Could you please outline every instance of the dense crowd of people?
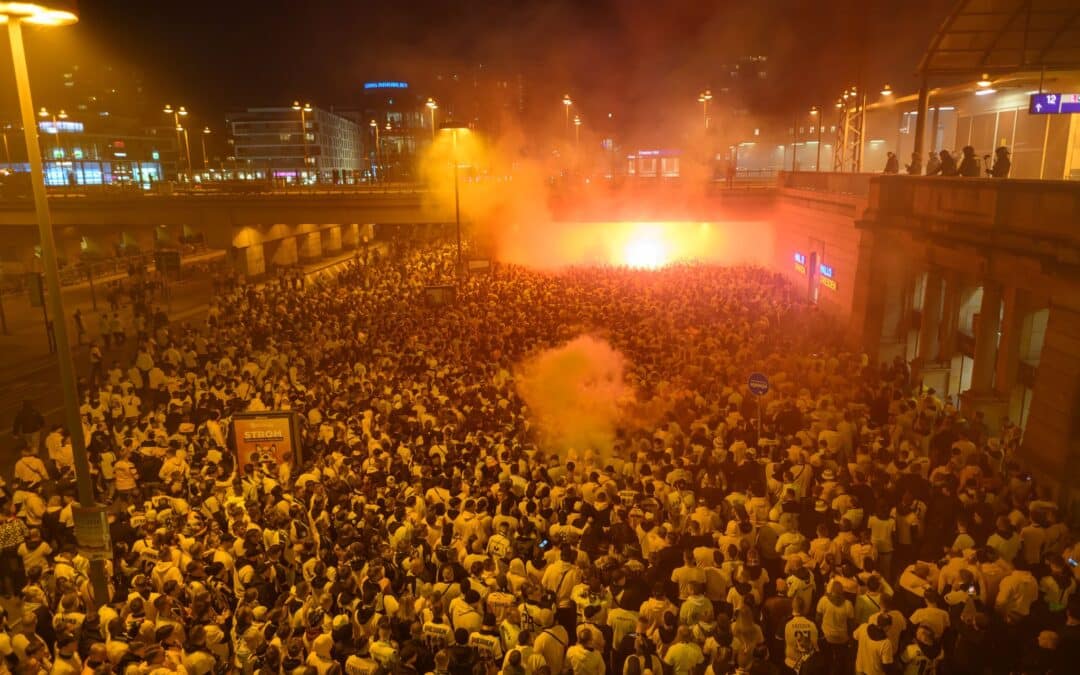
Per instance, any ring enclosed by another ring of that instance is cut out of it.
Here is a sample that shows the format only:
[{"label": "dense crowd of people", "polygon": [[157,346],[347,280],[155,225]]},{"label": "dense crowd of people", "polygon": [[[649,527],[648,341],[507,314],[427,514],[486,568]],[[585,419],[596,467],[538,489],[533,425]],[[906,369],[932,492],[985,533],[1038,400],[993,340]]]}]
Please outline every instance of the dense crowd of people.
[{"label": "dense crowd of people", "polygon": [[[99,498],[108,508],[113,557],[108,563],[109,598],[95,598],[74,534],[71,430],[45,424],[29,404],[14,422],[22,447],[0,515],[0,589],[8,598],[0,615],[0,673],[402,675],[725,675],[731,673],[1063,673],[1080,657],[1080,605],[1075,594],[1080,547],[1046,492],[1014,462],[1015,426],[996,434],[914,383],[902,361],[878,366],[845,349],[833,322],[775,274],[761,269],[679,264],[655,271],[583,267],[552,274],[506,265],[463,282],[452,305],[425,304],[425,287],[454,279],[453,249],[417,246],[314,283],[295,276],[222,289],[201,326],[154,324],[139,336],[133,362],[103,363],[84,383],[84,429]],[[621,426],[612,447],[558,447],[535,421],[515,384],[517,363],[584,333],[600,336],[627,357],[628,383],[650,414]],[[270,452],[238,467],[230,438],[235,413],[294,410],[300,422],[299,456],[280,462]],[[759,401],[746,390],[750,371],[769,373],[771,388]]]}]

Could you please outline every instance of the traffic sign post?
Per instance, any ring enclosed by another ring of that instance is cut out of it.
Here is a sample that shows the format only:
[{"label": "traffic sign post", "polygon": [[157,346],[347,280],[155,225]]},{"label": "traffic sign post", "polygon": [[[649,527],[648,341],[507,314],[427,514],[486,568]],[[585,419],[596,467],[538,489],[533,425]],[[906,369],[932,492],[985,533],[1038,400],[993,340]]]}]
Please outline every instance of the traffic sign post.
[{"label": "traffic sign post", "polygon": [[749,376],[747,385],[750,392],[754,395],[757,400],[758,414],[758,424],[757,433],[759,446],[763,434],[762,425],[762,412],[761,397],[765,395],[769,390],[769,380],[765,374],[758,372],[754,372]]},{"label": "traffic sign post", "polygon": [[89,560],[112,560],[113,553],[108,521],[105,508],[99,505],[85,507],[75,504],[73,508],[73,515],[75,534],[80,553]]}]

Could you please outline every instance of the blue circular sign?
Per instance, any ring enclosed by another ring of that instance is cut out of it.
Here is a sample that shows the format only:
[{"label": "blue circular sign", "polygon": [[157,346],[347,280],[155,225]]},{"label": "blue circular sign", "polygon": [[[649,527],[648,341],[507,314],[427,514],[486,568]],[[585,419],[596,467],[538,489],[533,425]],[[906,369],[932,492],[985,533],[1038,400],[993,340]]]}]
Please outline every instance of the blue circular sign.
[{"label": "blue circular sign", "polygon": [[748,381],[748,389],[756,396],[764,396],[769,390],[769,382],[767,377],[764,373],[756,372],[750,375]]}]

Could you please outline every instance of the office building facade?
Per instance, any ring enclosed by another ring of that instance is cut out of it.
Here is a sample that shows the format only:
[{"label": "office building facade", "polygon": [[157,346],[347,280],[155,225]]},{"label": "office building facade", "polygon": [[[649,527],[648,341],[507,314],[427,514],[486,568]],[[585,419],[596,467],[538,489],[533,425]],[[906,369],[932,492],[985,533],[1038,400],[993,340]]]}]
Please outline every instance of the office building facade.
[{"label": "office building facade", "polygon": [[231,114],[226,122],[235,159],[235,173],[239,178],[307,184],[320,183],[351,183],[361,180],[362,139],[358,123],[340,114],[313,106],[310,111],[296,110],[291,107],[264,107]]}]

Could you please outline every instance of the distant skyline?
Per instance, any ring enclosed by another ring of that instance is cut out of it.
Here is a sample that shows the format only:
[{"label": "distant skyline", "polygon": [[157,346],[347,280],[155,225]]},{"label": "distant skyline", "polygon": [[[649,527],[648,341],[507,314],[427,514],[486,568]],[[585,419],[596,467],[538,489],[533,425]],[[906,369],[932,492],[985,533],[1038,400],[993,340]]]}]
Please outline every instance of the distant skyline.
[{"label": "distant skyline", "polygon": [[[670,0],[660,3],[635,0],[495,0],[471,2],[420,0],[400,4],[313,0],[301,3],[236,0],[148,4],[131,0],[81,0],[81,22],[69,29],[30,32],[28,47],[36,98],[46,102],[59,84],[55,74],[75,63],[106,62],[142,72],[149,96],[189,107],[210,119],[221,119],[228,110],[253,105],[275,105],[301,98],[325,107],[358,105],[364,80],[417,71],[431,60],[520,64],[532,87],[532,103],[569,90],[586,110],[607,110],[644,119],[709,85],[720,64],[742,55],[769,56],[769,96],[755,103],[764,111],[782,113],[822,102],[862,75],[869,88],[888,81],[897,90],[913,89],[918,58],[954,1],[948,0],[804,3],[789,0],[725,1]],[[0,86],[0,110],[14,113],[13,87]],[[7,49],[0,51],[0,83],[13,79]]]}]

